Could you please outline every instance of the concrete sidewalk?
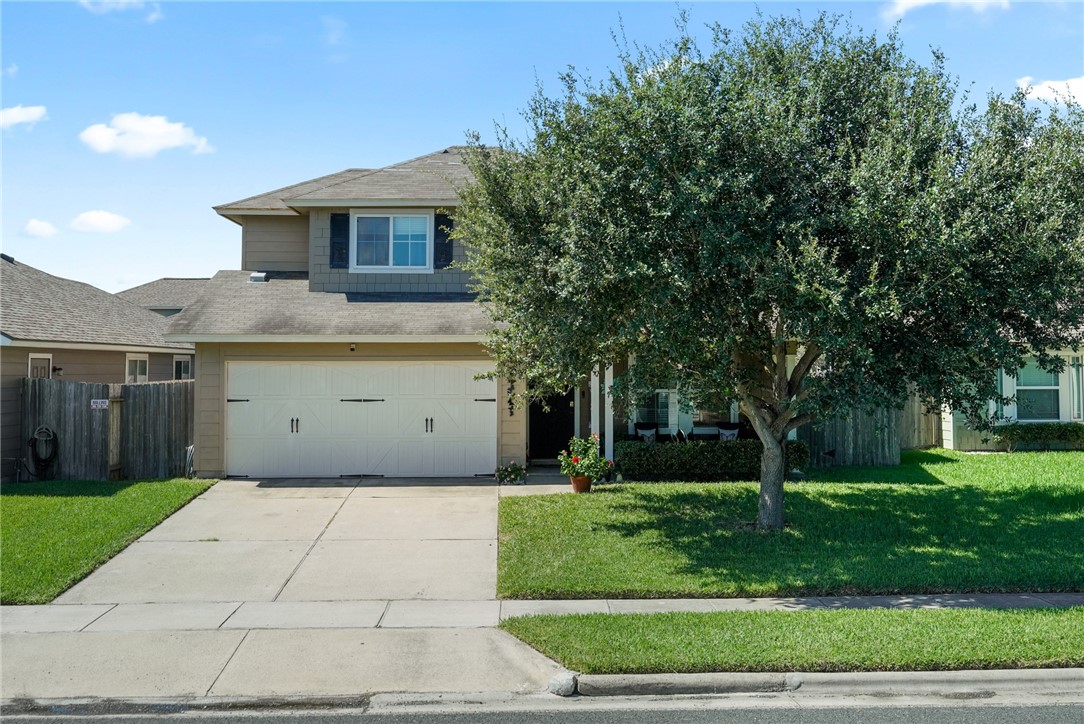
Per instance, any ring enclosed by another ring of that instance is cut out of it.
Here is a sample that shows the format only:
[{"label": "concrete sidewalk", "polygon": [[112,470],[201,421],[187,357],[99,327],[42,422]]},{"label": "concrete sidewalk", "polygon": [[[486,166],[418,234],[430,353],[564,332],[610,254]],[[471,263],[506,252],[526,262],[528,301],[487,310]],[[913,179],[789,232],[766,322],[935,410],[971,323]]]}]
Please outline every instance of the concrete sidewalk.
[{"label": "concrete sidewalk", "polygon": [[348,629],[463,629],[494,627],[506,618],[543,614],[703,612],[728,611],[792,611],[855,608],[929,609],[938,608],[975,608],[1008,609],[1084,607],[1084,593],[1032,593],[1024,594],[945,594],[935,595],[772,598],[556,600],[426,600],[282,601],[89,604],[60,604],[0,607],[0,626],[5,634],[95,632]]}]

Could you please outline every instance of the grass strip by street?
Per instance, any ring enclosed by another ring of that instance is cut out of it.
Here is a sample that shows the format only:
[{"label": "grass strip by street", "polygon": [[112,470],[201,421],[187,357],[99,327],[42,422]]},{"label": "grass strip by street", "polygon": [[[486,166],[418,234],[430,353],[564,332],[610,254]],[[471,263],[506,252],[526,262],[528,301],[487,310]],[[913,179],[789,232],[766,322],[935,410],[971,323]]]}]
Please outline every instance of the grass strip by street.
[{"label": "grass strip by street", "polygon": [[824,471],[807,481],[786,484],[786,529],[772,533],[756,532],[750,523],[757,518],[757,483],[651,483],[599,485],[592,494],[510,497],[501,499],[498,595],[503,598],[546,599],[794,596],[1084,590],[1084,452],[1065,452],[974,455],[938,450],[904,453],[901,466],[881,468],[841,468]]},{"label": "grass strip by street", "polygon": [[49,602],[210,486],[214,481],[176,479],[150,482],[49,481],[5,484],[0,492],[0,602],[7,604],[32,604]]},{"label": "grass strip by street", "polygon": [[590,674],[749,672],[931,671],[936,670],[1078,667],[1084,665],[1084,608],[1008,610],[972,609],[902,610],[875,609],[638,614],[597,614],[529,616],[505,620],[500,627],[572,670]]}]

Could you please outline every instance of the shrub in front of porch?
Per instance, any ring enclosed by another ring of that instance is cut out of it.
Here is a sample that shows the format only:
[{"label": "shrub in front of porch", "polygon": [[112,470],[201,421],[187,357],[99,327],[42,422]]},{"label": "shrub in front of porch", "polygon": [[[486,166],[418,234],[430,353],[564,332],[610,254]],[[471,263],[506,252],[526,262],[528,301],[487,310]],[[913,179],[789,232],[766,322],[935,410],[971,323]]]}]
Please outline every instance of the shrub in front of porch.
[{"label": "shrub in front of porch", "polygon": [[[746,481],[760,479],[762,445],[759,440],[736,440],[732,441],[699,441],[683,443],[647,443],[639,441],[622,441],[615,444],[615,460],[617,469],[626,481]],[[804,467],[808,461],[808,447],[800,441],[789,441],[786,447],[786,471]]]},{"label": "shrub in front of porch", "polygon": [[1018,449],[1037,449],[1046,450],[1055,449],[1084,450],[1084,424],[1071,422],[1047,422],[1045,423],[1016,423],[999,426],[995,428],[993,436],[1011,452]]}]

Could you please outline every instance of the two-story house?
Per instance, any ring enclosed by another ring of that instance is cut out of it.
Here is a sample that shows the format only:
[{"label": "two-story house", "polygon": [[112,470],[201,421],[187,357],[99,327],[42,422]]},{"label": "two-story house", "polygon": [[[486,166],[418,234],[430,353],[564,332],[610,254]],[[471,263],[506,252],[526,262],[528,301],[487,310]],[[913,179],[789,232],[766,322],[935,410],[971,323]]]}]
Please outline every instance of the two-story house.
[{"label": "two-story house", "polygon": [[241,226],[241,271],[221,271],[205,284],[199,297],[171,319],[170,340],[196,343],[196,470],[202,476],[317,477],[366,475],[399,476],[491,476],[499,460],[525,460],[527,444],[526,411],[507,405],[507,382],[479,377],[495,368],[481,342],[489,321],[469,290],[467,273],[450,265],[465,254],[449,237],[449,213],[457,203],[456,186],[469,178],[458,148],[451,148],[380,169],[351,169],[214,208],[221,215]]}]

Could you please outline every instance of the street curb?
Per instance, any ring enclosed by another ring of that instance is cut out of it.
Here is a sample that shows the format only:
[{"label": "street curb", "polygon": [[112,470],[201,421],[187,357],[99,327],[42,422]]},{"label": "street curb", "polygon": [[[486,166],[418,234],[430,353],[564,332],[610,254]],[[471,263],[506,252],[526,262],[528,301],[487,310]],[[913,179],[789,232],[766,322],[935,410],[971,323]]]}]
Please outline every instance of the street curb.
[{"label": "street curb", "polygon": [[73,715],[90,716],[151,714],[162,715],[195,712],[235,712],[273,710],[337,710],[341,709],[366,710],[371,702],[371,695],[347,696],[300,696],[214,696],[107,698],[85,697],[63,698],[0,698],[0,708],[5,716],[24,715]]},{"label": "street curb", "polygon": [[[934,695],[964,698],[977,698],[1007,693],[1084,693],[1084,669],[1072,669],[1029,669],[905,672],[866,672],[820,673],[815,672],[592,675],[563,672],[554,678],[549,691],[566,696],[656,696],[794,692],[804,695],[862,695],[885,696]],[[574,686],[566,686],[570,679]]]}]

